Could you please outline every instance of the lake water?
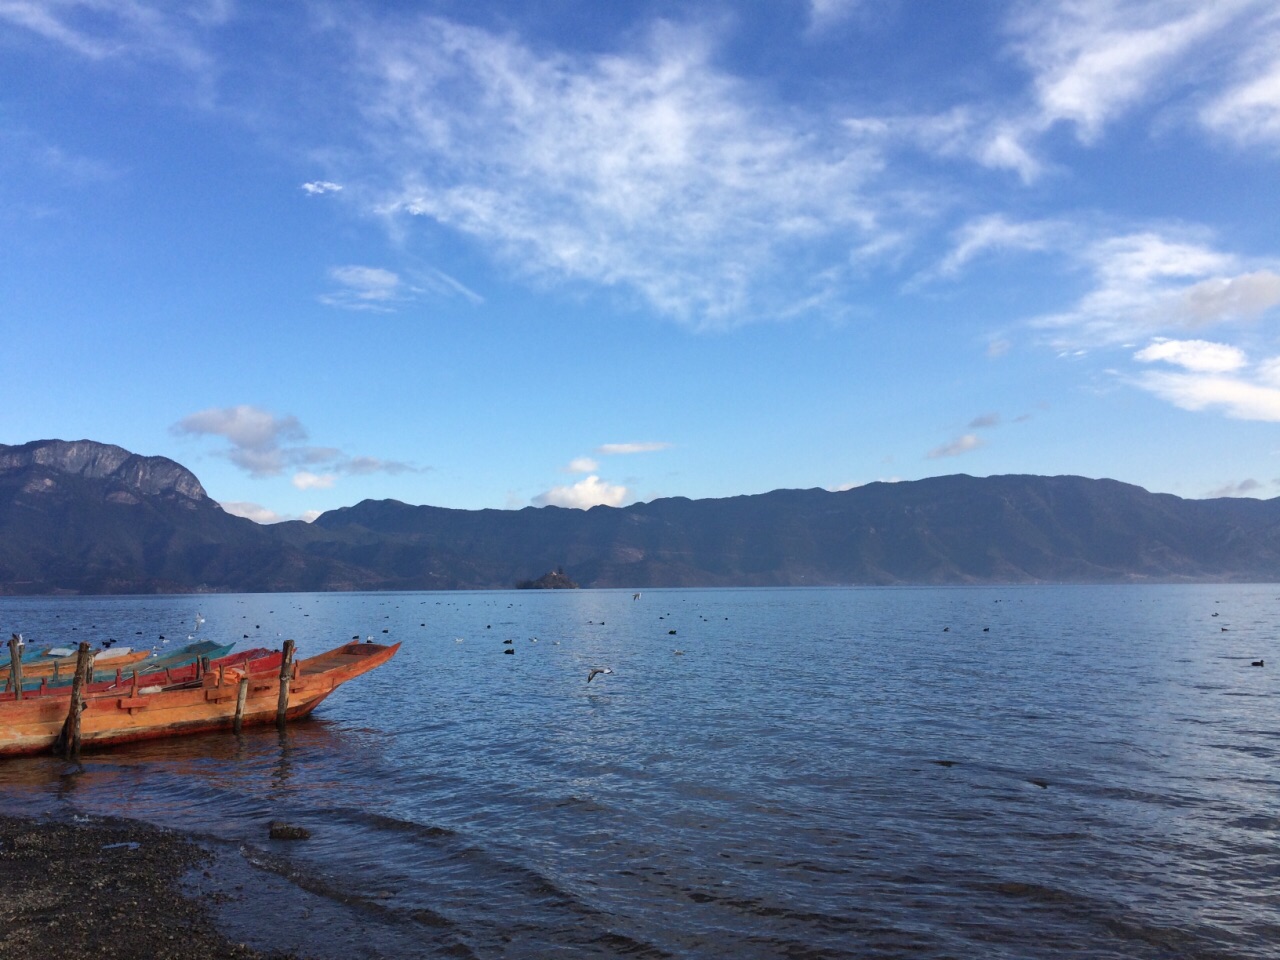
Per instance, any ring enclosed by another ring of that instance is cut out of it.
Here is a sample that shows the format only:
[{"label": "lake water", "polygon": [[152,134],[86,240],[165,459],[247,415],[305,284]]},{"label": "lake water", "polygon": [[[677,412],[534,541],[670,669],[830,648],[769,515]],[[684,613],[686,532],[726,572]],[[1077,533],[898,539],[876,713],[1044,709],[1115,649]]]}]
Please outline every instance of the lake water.
[{"label": "lake water", "polygon": [[[1174,586],[693,590],[597,591],[0,599],[0,632],[22,631],[32,643],[110,639],[139,645],[196,636],[265,646],[293,636],[305,657],[357,636],[404,644],[393,662],[340,688],[309,720],[290,727],[180,739],[85,755],[81,766],[46,758],[0,761],[0,801],[10,810],[124,815],[212,837],[225,852],[204,888],[266,890],[268,898],[232,897],[220,914],[234,936],[323,957],[1059,958],[1275,958],[1280,939],[1280,586]],[[307,842],[268,841],[265,823],[282,818],[313,831]]]}]

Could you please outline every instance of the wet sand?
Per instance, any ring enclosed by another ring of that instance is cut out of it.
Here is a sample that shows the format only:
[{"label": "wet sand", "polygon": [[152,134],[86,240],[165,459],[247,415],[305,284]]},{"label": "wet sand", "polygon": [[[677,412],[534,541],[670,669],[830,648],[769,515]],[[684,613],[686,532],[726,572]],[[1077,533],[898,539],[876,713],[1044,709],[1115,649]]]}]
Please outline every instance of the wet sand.
[{"label": "wet sand", "polygon": [[199,844],[176,833],[134,821],[78,817],[70,822],[0,816],[0,956],[10,960],[79,960],[90,957],[167,960],[191,958],[233,958],[237,960],[286,960],[295,954],[264,952],[233,941],[220,933],[213,922],[214,899],[226,894],[188,895],[182,888],[193,870],[198,877],[212,855]]}]

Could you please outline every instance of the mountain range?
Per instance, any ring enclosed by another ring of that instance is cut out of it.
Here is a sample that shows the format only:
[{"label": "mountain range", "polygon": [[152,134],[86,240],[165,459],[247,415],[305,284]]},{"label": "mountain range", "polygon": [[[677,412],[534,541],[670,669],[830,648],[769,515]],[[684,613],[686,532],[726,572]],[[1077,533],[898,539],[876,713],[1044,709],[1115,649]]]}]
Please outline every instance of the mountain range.
[{"label": "mountain range", "polygon": [[846,491],[788,490],[719,499],[666,498],[624,507],[459,510],[370,500],[322,514],[316,521],[262,525],[224,512],[188,469],[167,458],[139,456],[112,444],[45,440],[0,448],[0,595],[510,588],[557,569],[583,587],[662,587],[1099,582],[1275,581],[1280,578],[1280,498],[1188,500],[1112,480],[1065,476],[947,476],[909,482],[873,483]]}]

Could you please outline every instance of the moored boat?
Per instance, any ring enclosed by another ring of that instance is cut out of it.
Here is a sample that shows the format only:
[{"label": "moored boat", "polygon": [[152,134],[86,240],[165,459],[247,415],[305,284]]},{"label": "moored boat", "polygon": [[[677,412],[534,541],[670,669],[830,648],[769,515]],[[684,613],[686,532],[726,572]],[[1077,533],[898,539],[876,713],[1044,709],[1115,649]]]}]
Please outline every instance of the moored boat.
[{"label": "moored boat", "polygon": [[[22,638],[15,634],[13,639],[17,641],[20,652],[19,663],[25,664],[51,655],[49,650],[43,650],[26,643]],[[5,655],[0,660],[0,671],[7,671],[11,668],[12,660],[12,655]]]},{"label": "moored boat", "polygon": [[[68,656],[39,658],[30,662],[21,661],[21,665],[24,681],[46,677],[61,679],[64,675],[69,676],[74,672],[77,658],[74,653]],[[146,659],[151,654],[148,650],[134,651],[128,648],[99,651],[95,655],[95,669],[108,664],[113,668],[123,668]]]},{"label": "moored boat", "polygon": [[[200,680],[149,686],[134,683],[111,690],[90,689],[84,696],[79,722],[79,740],[83,749],[234,727],[242,678],[246,682],[240,721],[246,725],[271,723],[277,719],[282,678],[265,671],[226,668],[208,671]],[[292,663],[284,700],[284,720],[295,720],[309,715],[337,686],[390,660],[401,646],[351,642],[327,652]],[[74,698],[65,696],[39,696],[0,702],[0,756],[42,753],[56,748]]]},{"label": "moored boat", "polygon": [[[127,672],[119,669],[102,673],[95,671],[94,680],[83,688],[86,695],[93,692],[117,690],[132,686],[135,677],[139,687],[180,683],[200,678],[204,671],[197,668],[195,656],[183,662],[157,666],[150,661],[144,661]],[[262,672],[278,669],[282,658],[281,651],[271,651],[264,648],[255,648],[234,654],[228,654],[210,661],[207,670],[212,673],[229,668]],[[72,678],[66,677],[56,683],[44,678],[38,683],[24,685],[23,697],[48,696],[65,698],[71,696]],[[16,699],[11,690],[0,693],[0,702]]]},{"label": "moored boat", "polygon": [[[199,641],[167,653],[153,654],[129,666],[129,670],[144,674],[151,674],[191,664],[203,657],[215,661],[227,656],[236,643],[219,644],[213,641]],[[124,672],[124,668],[118,665],[118,658],[109,658],[104,661],[101,656],[96,656],[94,664],[94,682],[111,680]],[[61,674],[58,680],[49,682],[50,686],[60,687],[71,685],[74,669]]]},{"label": "moored boat", "polygon": [[181,666],[192,662],[201,657],[207,657],[213,660],[226,656],[230,649],[235,646],[234,642],[223,644],[208,640],[191,643],[176,649],[160,652],[153,652],[149,657],[138,664],[136,668],[141,672],[151,672],[169,667]]}]

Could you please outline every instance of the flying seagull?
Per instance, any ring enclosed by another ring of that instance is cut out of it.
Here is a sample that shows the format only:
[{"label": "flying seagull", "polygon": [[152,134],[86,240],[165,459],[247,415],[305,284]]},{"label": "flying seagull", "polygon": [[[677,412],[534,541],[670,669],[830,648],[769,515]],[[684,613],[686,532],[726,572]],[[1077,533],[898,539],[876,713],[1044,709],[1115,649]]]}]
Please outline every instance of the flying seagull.
[{"label": "flying seagull", "polygon": [[607,667],[595,667],[590,670],[587,679],[588,684],[597,674],[603,674],[607,675],[613,673],[612,669]]}]

